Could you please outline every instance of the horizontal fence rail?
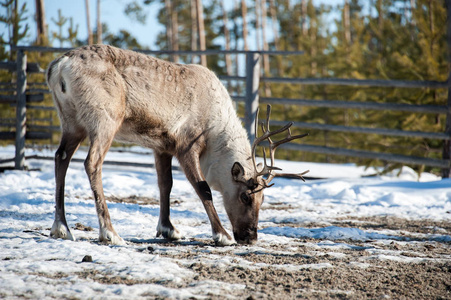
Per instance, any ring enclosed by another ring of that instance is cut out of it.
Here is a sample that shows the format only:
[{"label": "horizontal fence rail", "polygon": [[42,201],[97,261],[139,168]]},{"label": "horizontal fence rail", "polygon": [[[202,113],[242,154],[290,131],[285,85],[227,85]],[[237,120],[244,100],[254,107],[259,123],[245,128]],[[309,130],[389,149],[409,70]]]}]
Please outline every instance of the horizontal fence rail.
[{"label": "horizontal fence rail", "polygon": [[[444,133],[432,132],[408,131],[390,129],[361,127],[348,126],[334,125],[314,123],[300,122],[293,122],[293,126],[299,128],[321,130],[326,131],[343,132],[347,132],[369,134],[375,134],[391,136],[399,136],[406,137],[423,138],[445,140],[450,140],[451,136]],[[284,121],[271,121],[271,125],[282,126],[287,123]]]},{"label": "horizontal fence rail", "polygon": [[[261,76],[261,55],[276,55],[280,56],[295,55],[303,55],[302,51],[293,52],[281,51],[236,51],[232,50],[176,51],[135,50],[146,54],[157,55],[245,55],[246,61],[245,76],[222,75],[218,77],[224,82],[243,82],[245,95],[230,95],[234,101],[244,103],[245,113],[243,121],[252,142],[255,135],[254,128],[255,114],[260,103],[346,109],[378,110],[402,111],[420,114],[441,114],[446,116],[447,123],[451,123],[451,81],[418,81],[396,80],[361,79],[323,78],[281,78]],[[385,103],[358,101],[330,100],[299,99],[268,97],[260,97],[258,91],[262,83],[308,85],[333,85],[363,87],[409,88],[447,89],[449,99],[447,105],[431,105],[396,103]],[[290,150],[332,155],[338,155],[369,159],[374,159],[411,165],[423,165],[440,168],[444,177],[448,177],[451,167],[449,155],[450,150],[451,130],[447,127],[444,132],[405,131],[397,129],[350,126],[303,122],[293,122],[293,127],[323,131],[382,135],[414,138],[435,139],[444,141],[443,159],[436,159],[362,150],[293,143],[285,144],[280,147]],[[50,93],[44,83],[29,83],[27,86],[26,77],[16,84],[6,83],[0,83],[0,92],[13,94],[0,95],[0,103],[7,103],[18,107],[19,102],[23,103],[23,109],[32,109],[48,111],[55,111],[54,107],[48,106],[31,104],[37,102],[42,102],[45,94]],[[29,131],[25,133],[24,114],[18,114],[17,120],[2,120],[0,126],[7,127],[16,127],[16,132],[0,132],[0,138],[16,139],[16,168],[23,168],[24,154],[23,149],[17,149],[26,137],[31,139],[50,138],[52,133],[59,130],[58,126],[48,125],[26,124]],[[23,55],[14,62],[0,62],[0,69],[5,69],[11,72],[40,73],[45,72],[39,65],[26,62],[25,51],[59,53],[68,51],[74,48],[13,46],[11,50]],[[286,121],[272,120],[270,125],[277,126],[285,125]],[[18,91],[26,86],[28,90]]]},{"label": "horizontal fence rail", "polygon": [[444,82],[436,81],[417,81],[395,80],[384,80],[362,79],[352,79],[330,78],[274,78],[262,77],[261,80],[263,82],[278,83],[290,83],[308,85],[332,85],[355,86],[365,86],[382,87],[405,88],[448,88],[450,85],[449,81]]},{"label": "horizontal fence rail", "polygon": [[[163,54],[172,55],[207,55],[230,54],[253,54],[278,55],[300,55],[304,54],[304,51],[281,51],[273,50],[267,51],[233,50],[219,50],[219,49],[192,51],[194,50],[179,50],[175,51],[167,50],[155,50],[137,49],[133,49],[133,51],[140,52],[146,54],[159,55]],[[58,53],[65,52],[75,49],[71,47],[52,47],[30,46],[11,46],[12,51],[21,51],[44,52],[49,52]]]},{"label": "horizontal fence rail", "polygon": [[388,103],[366,102],[345,101],[337,100],[316,100],[298,99],[282,98],[260,97],[260,102],[265,103],[278,104],[293,105],[306,106],[349,109],[380,110],[403,111],[417,113],[422,113],[445,114],[449,112],[449,108],[444,105],[416,105],[410,104]]},{"label": "horizontal fence rail", "polygon": [[445,169],[450,167],[450,160],[444,160],[420,157],[408,156],[402,155],[368,151],[350,149],[321,146],[314,145],[296,144],[292,143],[290,144],[285,144],[285,149],[300,151],[311,152],[332,155],[339,155],[363,158],[368,159],[372,159],[376,158],[385,161],[396,162],[404,164],[419,165],[424,165],[428,166],[441,168],[445,168]]}]

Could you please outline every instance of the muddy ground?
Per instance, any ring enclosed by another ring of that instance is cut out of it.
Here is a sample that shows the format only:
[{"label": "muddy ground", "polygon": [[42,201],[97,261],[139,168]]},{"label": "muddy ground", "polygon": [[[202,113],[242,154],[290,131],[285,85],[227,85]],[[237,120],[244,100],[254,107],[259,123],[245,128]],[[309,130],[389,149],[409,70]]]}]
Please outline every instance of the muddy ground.
[{"label": "muddy ground", "polygon": [[[82,280],[91,286],[93,282],[105,285],[129,286],[148,285],[145,293],[138,295],[144,299],[166,299],[155,289],[155,285],[172,290],[187,291],[190,299],[451,299],[451,222],[428,220],[410,220],[397,217],[379,216],[362,218],[343,217],[319,223],[297,224],[284,223],[279,226],[314,228],[329,226],[348,227],[381,233],[391,237],[362,241],[280,237],[277,243],[262,239],[252,246],[239,245],[228,247],[216,247],[211,239],[189,238],[176,242],[154,238],[143,240],[128,240],[127,251],[136,252],[166,258],[193,274],[180,280],[148,279],[144,277],[122,276],[108,268],[94,267],[104,263],[96,257],[88,257],[90,253],[77,263],[86,264],[81,272],[70,271],[55,273],[43,272],[27,273],[43,284],[65,284],[73,278],[78,281]],[[96,229],[77,222],[73,228],[76,236],[87,236],[84,240],[98,245]],[[138,197],[122,198],[109,197],[110,202],[123,202],[155,206],[159,204],[156,199]],[[14,294],[13,299],[33,299],[37,294],[31,291],[30,294]],[[47,238],[50,228],[29,231]],[[83,299],[82,294],[64,294],[69,299]],[[264,209],[277,209],[267,204]],[[128,262],[121,261],[125,269]],[[49,294],[49,298],[55,298],[55,294]],[[97,298],[104,299],[100,292]],[[117,299],[127,299],[122,295]]]},{"label": "muddy ground", "polygon": [[[343,218],[329,221],[335,226],[347,227],[388,232],[399,239],[390,240],[350,241],[288,238],[285,244],[269,244],[261,243],[253,247],[238,245],[228,249],[217,247],[209,240],[190,239],[179,242],[155,240],[144,243],[137,242],[134,246],[140,251],[159,255],[173,259],[182,267],[194,271],[197,275],[190,280],[182,283],[166,282],[144,282],[121,278],[110,274],[79,274],[102,283],[129,284],[155,283],[175,288],[183,288],[204,281],[214,280],[225,283],[226,289],[203,294],[199,296],[214,299],[226,297],[242,299],[327,299],[331,298],[354,299],[451,299],[451,244],[448,240],[434,239],[434,235],[447,236],[451,235],[451,223],[428,220],[410,220],[392,217],[370,217],[366,218]],[[143,204],[156,204],[155,199],[132,198],[119,200]],[[321,227],[325,224],[283,224],[283,226],[308,227]],[[240,288],[230,289],[231,284]],[[113,202],[120,199],[108,199]]]}]

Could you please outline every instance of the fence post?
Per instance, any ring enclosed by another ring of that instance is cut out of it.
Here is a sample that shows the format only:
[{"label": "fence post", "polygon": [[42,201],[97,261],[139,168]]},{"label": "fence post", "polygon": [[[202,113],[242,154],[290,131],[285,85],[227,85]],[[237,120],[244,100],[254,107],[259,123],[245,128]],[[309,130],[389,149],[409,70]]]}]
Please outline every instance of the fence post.
[{"label": "fence post", "polygon": [[[451,87],[448,87],[447,111],[446,116],[445,133],[450,136],[451,136]],[[442,160],[450,160],[451,156],[451,140],[444,140],[444,145],[442,158],[444,159]],[[442,178],[450,178],[451,174],[451,166],[447,166],[449,167],[445,169],[442,169]],[[450,71],[448,82],[451,84],[451,73]],[[451,43],[450,46],[451,48]]]},{"label": "fence post", "polygon": [[[448,108],[446,116],[445,133],[451,136],[451,69],[448,76],[448,89],[447,108]],[[446,0],[447,18],[447,33],[448,55],[448,62],[451,63],[451,0]],[[443,153],[442,158],[445,160],[451,158],[451,140],[444,140]],[[442,178],[449,178],[451,175],[451,165],[446,169],[442,169]]]},{"label": "fence post", "polygon": [[246,89],[245,112],[245,129],[247,130],[248,134],[251,144],[253,143],[256,134],[254,125],[255,121],[255,118],[259,103],[259,96],[258,92],[260,76],[260,54],[253,52],[246,52]]},{"label": "fence post", "polygon": [[25,145],[26,123],[26,88],[27,80],[26,73],[27,61],[27,57],[23,50],[18,50],[17,53],[16,65],[17,81],[17,86],[16,95],[17,99],[16,104],[16,133],[15,146],[16,150],[15,157],[15,169],[22,170],[24,169],[25,161]]}]

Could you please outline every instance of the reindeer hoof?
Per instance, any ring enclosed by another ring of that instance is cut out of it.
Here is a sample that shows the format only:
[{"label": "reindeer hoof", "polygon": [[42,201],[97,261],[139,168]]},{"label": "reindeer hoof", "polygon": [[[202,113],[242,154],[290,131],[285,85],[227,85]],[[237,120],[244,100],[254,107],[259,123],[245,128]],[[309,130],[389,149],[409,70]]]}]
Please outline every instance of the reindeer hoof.
[{"label": "reindeer hoof", "polygon": [[51,230],[50,237],[57,239],[59,238],[69,240],[74,241],[76,240],[75,236],[71,233],[70,229],[66,225],[61,222],[57,221],[54,221],[53,225]]},{"label": "reindeer hoof", "polygon": [[183,238],[182,234],[174,227],[172,225],[172,228],[166,227],[159,224],[157,227],[157,237],[162,236],[164,237],[162,238],[173,240],[178,240]]},{"label": "reindeer hoof", "polygon": [[215,233],[217,234],[213,234],[213,239],[216,245],[219,246],[229,246],[237,243],[236,242],[236,241],[226,233],[225,234],[219,233]]},{"label": "reindeer hoof", "polygon": [[126,243],[117,233],[104,229],[102,230],[101,228],[99,239],[101,243],[112,245],[117,245],[121,246],[126,245]]}]

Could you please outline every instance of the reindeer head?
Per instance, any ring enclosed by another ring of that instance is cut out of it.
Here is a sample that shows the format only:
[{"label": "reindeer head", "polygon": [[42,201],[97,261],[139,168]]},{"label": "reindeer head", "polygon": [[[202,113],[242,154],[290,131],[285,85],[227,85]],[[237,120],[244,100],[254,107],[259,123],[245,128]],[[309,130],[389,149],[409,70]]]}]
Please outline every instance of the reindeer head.
[{"label": "reindeer head", "polygon": [[[226,209],[233,227],[233,231],[235,239],[238,243],[254,243],[257,239],[257,230],[259,210],[264,198],[263,189],[273,186],[269,183],[276,177],[281,176],[301,179],[305,181],[303,177],[308,171],[298,174],[277,173],[274,171],[281,169],[274,166],[274,156],[276,148],[282,144],[307,136],[307,134],[292,136],[290,128],[294,123],[291,122],[279,129],[274,131],[270,131],[269,126],[269,119],[271,110],[271,106],[267,105],[267,113],[266,122],[261,124],[263,134],[259,137],[256,137],[252,146],[251,157],[253,170],[246,172],[244,167],[239,162],[235,162],[231,171],[233,180],[236,186],[235,195],[231,196],[238,200],[233,202],[233,208],[226,204]],[[263,151],[263,164],[256,164],[256,147],[265,140],[270,144],[268,146],[270,154],[270,165],[267,164],[265,148]],[[286,138],[276,142],[272,141],[271,137],[282,132],[287,132]],[[258,109],[255,124],[255,132],[257,135],[258,120]]]}]

